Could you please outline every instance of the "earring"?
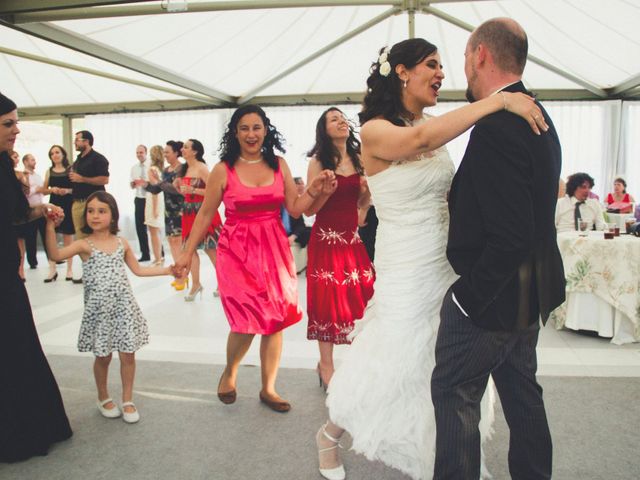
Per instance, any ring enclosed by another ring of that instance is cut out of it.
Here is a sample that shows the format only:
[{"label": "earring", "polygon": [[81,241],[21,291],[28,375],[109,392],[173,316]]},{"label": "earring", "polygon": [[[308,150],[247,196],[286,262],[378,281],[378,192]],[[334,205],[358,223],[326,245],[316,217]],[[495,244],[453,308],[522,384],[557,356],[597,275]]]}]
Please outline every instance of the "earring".
[{"label": "earring", "polygon": [[403,84],[403,88],[406,88],[407,86],[407,80],[404,80]]}]

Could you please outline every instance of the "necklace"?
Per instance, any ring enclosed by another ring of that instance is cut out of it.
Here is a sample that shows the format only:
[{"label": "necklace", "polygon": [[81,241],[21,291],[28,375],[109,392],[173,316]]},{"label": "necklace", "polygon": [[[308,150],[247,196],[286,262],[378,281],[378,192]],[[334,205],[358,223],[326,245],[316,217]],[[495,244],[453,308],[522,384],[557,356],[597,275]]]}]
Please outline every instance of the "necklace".
[{"label": "necklace", "polygon": [[262,157],[258,159],[254,160],[248,160],[244,158],[241,156],[239,156],[239,159],[244,162],[248,164],[257,164],[263,161]]}]

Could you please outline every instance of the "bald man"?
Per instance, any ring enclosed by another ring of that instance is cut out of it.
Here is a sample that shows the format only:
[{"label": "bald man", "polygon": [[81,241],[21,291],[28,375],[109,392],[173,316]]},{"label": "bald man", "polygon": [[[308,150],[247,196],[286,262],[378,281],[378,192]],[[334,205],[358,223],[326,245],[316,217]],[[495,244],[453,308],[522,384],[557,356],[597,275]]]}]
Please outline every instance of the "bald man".
[{"label": "bald man", "polygon": [[[560,143],[552,121],[539,103],[549,129],[537,136],[525,120],[503,111],[484,117],[473,129],[464,157],[454,178],[449,196],[450,221],[447,256],[459,278],[445,294],[436,346],[436,364],[432,377],[432,396],[436,418],[436,458],[434,480],[479,480],[481,467],[479,423],[481,399],[491,375],[496,386],[510,430],[509,469],[513,479],[551,479],[552,444],[540,386],[536,379],[537,364],[536,351],[540,319],[545,323],[551,311],[565,300],[565,288],[563,266],[557,245],[554,218],[561,164]],[[527,93],[521,80],[527,57],[528,42],[525,31],[511,19],[500,18],[486,21],[472,33],[465,50],[465,72],[468,82],[467,99],[472,102],[503,91]]]}]

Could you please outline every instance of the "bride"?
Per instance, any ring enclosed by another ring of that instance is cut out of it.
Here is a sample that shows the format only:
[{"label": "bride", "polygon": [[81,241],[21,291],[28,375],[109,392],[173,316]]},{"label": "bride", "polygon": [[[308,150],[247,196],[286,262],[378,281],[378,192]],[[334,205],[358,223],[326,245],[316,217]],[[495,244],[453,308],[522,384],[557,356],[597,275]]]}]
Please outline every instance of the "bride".
[{"label": "bride", "polygon": [[[409,39],[382,50],[367,81],[368,88],[360,115],[363,163],[379,219],[376,241],[376,280],[373,300],[362,321],[360,330],[332,378],[327,399],[330,420],[316,434],[321,475],[330,480],[343,480],[346,474],[336,447],[345,429],[353,438],[353,450],[398,469],[414,479],[432,479],[435,450],[435,420],[430,391],[430,378],[435,363],[434,349],[439,323],[439,309],[446,291],[456,278],[445,256],[448,228],[447,194],[455,170],[444,145],[465,131],[484,116],[505,109],[525,118],[537,134],[546,127],[541,113],[531,97],[521,94],[501,93],[462,107],[439,117],[423,116],[423,108],[435,105],[444,75],[436,47],[423,39]],[[482,438],[486,439],[492,428],[493,408],[489,398],[484,398],[480,427]]]}]

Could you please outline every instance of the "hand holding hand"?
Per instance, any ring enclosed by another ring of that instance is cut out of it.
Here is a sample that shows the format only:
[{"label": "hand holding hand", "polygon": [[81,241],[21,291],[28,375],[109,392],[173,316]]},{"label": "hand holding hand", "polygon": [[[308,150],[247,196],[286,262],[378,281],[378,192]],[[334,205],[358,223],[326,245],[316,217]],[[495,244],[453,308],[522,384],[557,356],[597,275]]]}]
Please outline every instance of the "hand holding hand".
[{"label": "hand holding hand", "polygon": [[64,213],[63,209],[55,205],[47,204],[42,205],[43,210],[43,214],[48,222],[52,222],[56,226],[60,225],[64,218]]},{"label": "hand holding hand", "polygon": [[188,254],[187,252],[183,252],[174,264],[170,267],[172,275],[177,279],[183,279],[187,277],[190,270],[192,255]]}]

